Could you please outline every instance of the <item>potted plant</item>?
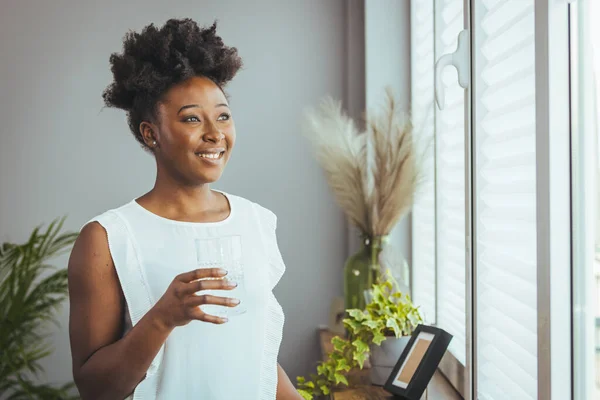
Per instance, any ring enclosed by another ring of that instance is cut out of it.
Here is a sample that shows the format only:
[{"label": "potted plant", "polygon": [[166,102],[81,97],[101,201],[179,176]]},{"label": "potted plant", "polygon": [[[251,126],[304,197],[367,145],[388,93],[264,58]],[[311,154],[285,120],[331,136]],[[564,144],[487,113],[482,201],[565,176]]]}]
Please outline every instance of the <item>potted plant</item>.
[{"label": "potted plant", "polygon": [[377,385],[383,385],[391,373],[396,363],[407,344],[414,330],[423,320],[418,308],[413,304],[409,295],[394,290],[393,278],[390,274],[389,279],[378,285],[374,285],[369,294],[370,300],[365,311],[355,310],[350,310],[351,314],[354,314],[351,329],[362,331],[370,330],[372,332],[361,335],[368,339],[372,335],[374,339],[370,342],[370,361],[371,365],[370,374],[371,383]]},{"label": "potted plant", "polygon": [[334,347],[327,360],[319,363],[316,374],[311,374],[310,381],[303,377],[297,377],[298,390],[304,399],[310,400],[316,397],[327,395],[335,388],[345,385],[349,385],[347,373],[355,368],[363,368],[367,359],[371,361],[370,377],[372,384],[383,385],[408,342],[409,337],[419,324],[423,322],[420,312],[413,304],[409,296],[393,290],[397,285],[389,271],[374,284],[369,292],[369,302],[364,310],[356,309],[347,310],[348,316],[343,322],[347,330],[347,337],[336,336],[331,340]]},{"label": "potted plant", "polygon": [[364,292],[376,282],[381,271],[391,267],[399,285],[398,290],[408,292],[409,272],[405,262],[398,262],[399,255],[389,244],[388,235],[397,223],[408,211],[411,206],[420,175],[413,142],[413,127],[409,120],[402,115],[390,89],[388,88],[385,107],[382,114],[367,118],[367,131],[360,132],[352,119],[342,112],[341,103],[327,97],[317,110],[307,110],[304,132],[313,144],[316,158],[322,169],[338,204],[345,214],[349,222],[359,230],[362,241],[362,248],[347,260],[344,270],[344,286],[345,308],[365,309]]},{"label": "potted plant", "polygon": [[70,247],[77,237],[76,233],[60,233],[64,218],[51,223],[45,231],[35,228],[27,242],[21,244],[3,243],[0,248],[0,392],[15,400],[58,400],[79,399],[71,382],[56,388],[51,385],[34,383],[32,376],[39,375],[42,371],[39,361],[49,355],[53,351],[45,339],[47,335],[45,329],[48,322],[55,322],[55,312],[67,297],[68,293],[66,268],[56,270],[42,279],[42,272],[55,269],[47,262],[62,253]]}]

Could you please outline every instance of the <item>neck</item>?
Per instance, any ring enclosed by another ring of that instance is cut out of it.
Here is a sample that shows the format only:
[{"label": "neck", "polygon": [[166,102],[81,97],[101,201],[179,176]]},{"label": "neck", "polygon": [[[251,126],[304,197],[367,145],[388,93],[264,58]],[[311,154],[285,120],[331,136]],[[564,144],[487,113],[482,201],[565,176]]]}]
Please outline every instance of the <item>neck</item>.
[{"label": "neck", "polygon": [[159,168],[157,174],[153,189],[139,199],[150,203],[154,203],[161,206],[161,207],[190,212],[200,212],[215,208],[215,197],[208,183],[196,184],[193,185],[185,183],[175,178]]}]

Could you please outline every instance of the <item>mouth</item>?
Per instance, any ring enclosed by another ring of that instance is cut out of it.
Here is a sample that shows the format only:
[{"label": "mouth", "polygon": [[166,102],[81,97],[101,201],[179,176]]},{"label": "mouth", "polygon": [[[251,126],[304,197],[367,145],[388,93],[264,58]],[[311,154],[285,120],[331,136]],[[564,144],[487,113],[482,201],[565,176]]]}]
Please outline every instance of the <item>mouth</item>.
[{"label": "mouth", "polygon": [[216,164],[220,162],[223,158],[225,154],[225,150],[220,150],[220,149],[216,151],[212,150],[213,151],[199,152],[198,152],[194,154],[203,161],[207,162],[211,164]]}]

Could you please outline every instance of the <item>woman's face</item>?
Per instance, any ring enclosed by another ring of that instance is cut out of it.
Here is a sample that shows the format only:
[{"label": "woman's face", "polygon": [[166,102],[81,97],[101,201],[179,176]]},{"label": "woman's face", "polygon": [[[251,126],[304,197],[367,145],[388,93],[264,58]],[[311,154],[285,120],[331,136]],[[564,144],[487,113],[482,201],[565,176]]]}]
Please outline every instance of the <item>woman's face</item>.
[{"label": "woman's face", "polygon": [[200,77],[193,77],[169,89],[158,104],[158,132],[154,133],[154,139],[148,143],[152,146],[152,141],[156,140],[157,144],[154,152],[160,167],[164,168],[174,178],[186,184],[194,185],[214,182],[219,179],[234,147],[236,135],[234,122],[225,96],[220,88],[208,78]]}]

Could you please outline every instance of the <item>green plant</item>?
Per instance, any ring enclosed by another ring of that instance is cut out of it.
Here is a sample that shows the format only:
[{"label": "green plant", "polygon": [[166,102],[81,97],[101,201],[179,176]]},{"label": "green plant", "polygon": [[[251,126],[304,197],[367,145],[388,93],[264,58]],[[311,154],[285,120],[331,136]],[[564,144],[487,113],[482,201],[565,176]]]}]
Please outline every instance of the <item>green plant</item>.
[{"label": "green plant", "polygon": [[[380,258],[382,239],[389,235],[400,219],[408,213],[418,188],[424,179],[423,157],[419,152],[416,138],[423,135],[416,134],[410,117],[403,112],[401,104],[395,97],[392,89],[388,86],[381,110],[367,110],[365,130],[343,110],[341,102],[329,97],[324,98],[320,105],[306,110],[302,131],[313,147],[315,158],[322,169],[336,201],[350,223],[358,229],[363,240],[377,245],[361,249],[347,260],[344,270],[344,296],[347,309],[364,307],[363,292],[376,282],[379,275],[391,267],[397,269],[396,276],[405,288],[409,285],[409,271],[403,263],[387,262],[386,257]],[[391,243],[384,247],[392,248]]]},{"label": "green plant", "polygon": [[71,246],[78,234],[73,233],[60,233],[65,218],[54,220],[43,232],[40,226],[34,229],[27,242],[21,244],[3,243],[0,247],[0,393],[8,395],[7,400],[33,399],[38,400],[62,400],[79,398],[70,394],[74,385],[69,383],[59,387],[33,383],[32,378],[42,372],[39,361],[49,355],[52,351],[51,347],[45,340],[49,333],[44,330],[48,322],[56,322],[54,314],[68,295],[67,269],[56,270],[44,278],[40,277],[44,271],[56,269],[47,261],[61,254]]},{"label": "green plant", "polygon": [[418,308],[414,306],[409,296],[398,292],[394,292],[395,282],[389,270],[372,288],[370,295],[371,299],[364,310],[352,309],[347,310],[348,316],[343,321],[348,333],[347,338],[336,336],[332,339],[333,349],[328,358],[317,366],[317,374],[311,374],[311,380],[301,377],[296,378],[299,392],[304,399],[311,400],[316,396],[328,395],[333,388],[343,385],[348,386],[347,373],[356,367],[362,369],[370,353],[370,345],[374,344],[378,346],[388,337],[398,337],[411,335],[416,327],[423,321]]}]

